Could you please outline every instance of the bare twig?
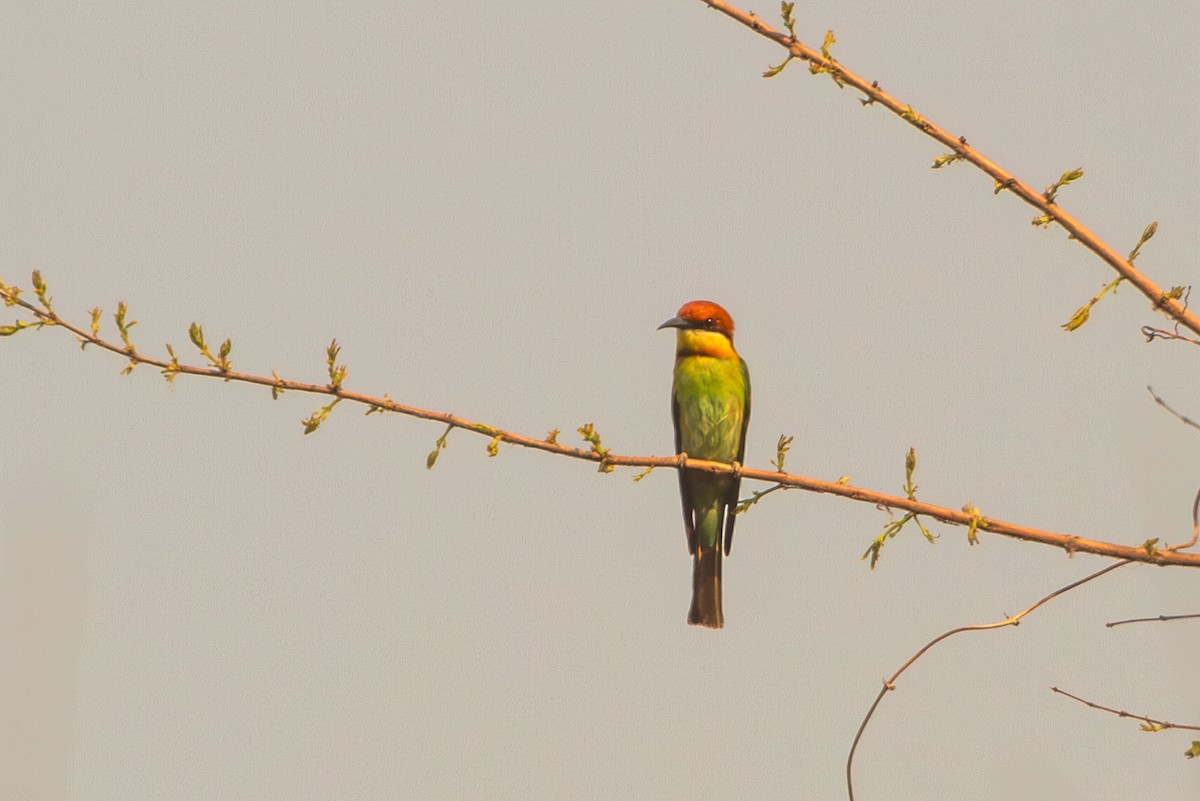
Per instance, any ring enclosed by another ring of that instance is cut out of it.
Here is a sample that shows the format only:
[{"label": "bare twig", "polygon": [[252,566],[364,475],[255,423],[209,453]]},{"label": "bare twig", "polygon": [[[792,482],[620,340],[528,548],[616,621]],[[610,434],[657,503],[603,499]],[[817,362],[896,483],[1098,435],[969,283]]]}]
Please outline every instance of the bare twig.
[{"label": "bare twig", "polygon": [[1193,332],[1200,335],[1200,319],[1188,310],[1175,291],[1166,291],[1134,267],[1132,263],[1057,204],[1054,194],[1064,180],[1043,192],[1039,192],[990,160],[960,137],[947,132],[882,90],[876,82],[871,82],[850,71],[840,62],[829,56],[827,47],[820,50],[809,47],[788,32],[777,30],[766,24],[756,15],[738,8],[723,0],[699,0],[706,5],[732,18],[759,35],[784,48],[792,58],[808,62],[813,72],[827,73],[841,86],[850,86],[869,98],[864,103],[883,107],[951,150],[950,159],[967,161],[992,178],[998,191],[1007,190],[1040,212],[1045,224],[1056,223],[1146,296],[1155,310],[1159,310]]},{"label": "bare twig", "polygon": [[1148,342],[1158,339],[1181,341],[1200,346],[1200,339],[1195,338],[1151,326],[1145,325],[1141,330]]},{"label": "bare twig", "polygon": [[[126,372],[136,365],[157,366],[169,381],[184,374],[270,387],[274,396],[285,391],[322,395],[367,406],[369,413],[385,411],[442,423],[450,429],[461,429],[489,437],[493,448],[502,442],[599,464],[604,473],[615,467],[686,469],[721,474],[738,474],[745,479],[776,484],[789,488],[834,495],[886,509],[897,509],[971,529],[1051,546],[1072,554],[1077,552],[1160,565],[1200,567],[1200,554],[1177,553],[1173,549],[1112,543],[1037,529],[982,516],[970,503],[959,509],[941,507],[909,497],[885,494],[838,481],[832,482],[778,471],[747,468],[724,463],[688,458],[685,453],[671,456],[624,456],[602,447],[577,448],[557,442],[557,431],[543,439],[526,436],[448,413],[428,410],[394,401],[386,396],[378,397],[348,390],[341,383],[346,373],[336,366],[336,343],[331,346],[330,382],[322,385],[235,371],[230,365],[228,339],[218,355],[207,354],[211,366],[183,364],[173,354],[168,361],[138,352],[133,346],[102,339],[97,330],[85,329],[62,318],[51,308],[38,306],[21,298],[19,289],[0,283],[0,297],[9,305],[26,309],[35,316],[35,323],[21,323],[20,328],[54,326],[73,332],[81,343],[98,347],[130,360]],[[332,403],[318,412],[321,419],[306,420],[306,430],[313,430],[332,409]],[[192,325],[193,344],[205,342],[199,326]]]},{"label": "bare twig", "polygon": [[965,632],[989,630],[1018,625],[1023,618],[1043,605],[1063,594],[1110,572],[1131,563],[1129,559],[1111,565],[1058,589],[1039,600],[1021,612],[994,623],[970,625],[954,628],[939,635],[920,649],[912,656],[890,677],[883,681],[883,686],[867,712],[854,738],[846,764],[846,776],[849,801],[854,801],[853,777],[852,770],[855,753],[864,732],[884,696],[895,688],[895,683],[904,672],[934,646],[952,636]]},{"label": "bare twig", "polygon": [[[1200,488],[1194,498],[1192,510],[1193,536],[1188,542],[1174,546],[1170,549],[1177,551],[1193,547],[1200,539]],[[1148,390],[1157,404],[1178,419],[1182,423],[1200,431],[1200,424],[1179,412],[1169,405],[1148,386]]]},{"label": "bare twig", "polygon": [[1152,387],[1147,386],[1147,390],[1149,391],[1156,403],[1178,419],[1178,420],[1186,425],[1196,429],[1200,429],[1200,424],[1179,412],[1169,405],[1166,401],[1156,394]]},{"label": "bare twig", "polygon": [[1162,622],[1187,619],[1195,619],[1200,618],[1200,614],[1185,614],[1181,615],[1161,615],[1153,617],[1137,618],[1109,622],[1104,625],[1110,628],[1122,625],[1147,622]]},{"label": "bare twig", "polygon": [[1200,726],[1183,724],[1176,724],[1121,710],[1116,709],[1092,702],[1056,687],[1051,687],[1053,692],[1070,698],[1090,708],[1111,713],[1122,718],[1129,718],[1143,722],[1142,730],[1152,732],[1169,729],[1200,731]]},{"label": "bare twig", "polygon": [[1171,548],[1171,550],[1177,551],[1190,548],[1200,541],[1200,490],[1199,488],[1194,499],[1192,511],[1193,529],[1193,536],[1189,542]]}]

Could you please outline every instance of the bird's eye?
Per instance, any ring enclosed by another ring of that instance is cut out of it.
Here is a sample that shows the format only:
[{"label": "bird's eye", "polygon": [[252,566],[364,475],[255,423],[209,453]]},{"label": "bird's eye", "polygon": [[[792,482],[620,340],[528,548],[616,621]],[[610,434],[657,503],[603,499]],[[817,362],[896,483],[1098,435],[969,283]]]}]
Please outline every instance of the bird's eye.
[{"label": "bird's eye", "polygon": [[716,328],[716,323],[715,319],[710,317],[705,320],[706,327],[712,328]]}]

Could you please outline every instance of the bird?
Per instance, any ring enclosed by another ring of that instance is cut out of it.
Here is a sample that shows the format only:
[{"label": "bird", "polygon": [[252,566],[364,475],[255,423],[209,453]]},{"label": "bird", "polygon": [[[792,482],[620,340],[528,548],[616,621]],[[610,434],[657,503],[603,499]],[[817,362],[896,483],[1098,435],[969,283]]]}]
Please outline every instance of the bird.
[{"label": "bird", "polygon": [[[676,351],[671,398],[676,453],[695,459],[742,464],[751,405],[749,371],[733,345],[734,324],[729,312],[713,301],[695,300],[682,305],[676,315],[658,327],[676,329]],[[678,472],[688,549],[693,561],[693,594],[687,623],[716,630],[724,626],[721,584],[723,556],[730,553],[741,478],[735,474],[717,474],[682,468]]]}]

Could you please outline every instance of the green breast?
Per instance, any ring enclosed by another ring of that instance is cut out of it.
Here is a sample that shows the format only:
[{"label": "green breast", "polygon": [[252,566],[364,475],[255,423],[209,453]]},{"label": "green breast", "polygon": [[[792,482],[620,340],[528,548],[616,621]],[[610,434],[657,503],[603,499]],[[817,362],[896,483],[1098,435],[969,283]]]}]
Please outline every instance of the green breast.
[{"label": "green breast", "polygon": [[692,457],[714,461],[731,462],[739,458],[748,390],[748,377],[741,359],[690,355],[677,361],[674,376],[674,396],[678,406],[680,443],[681,449]]}]

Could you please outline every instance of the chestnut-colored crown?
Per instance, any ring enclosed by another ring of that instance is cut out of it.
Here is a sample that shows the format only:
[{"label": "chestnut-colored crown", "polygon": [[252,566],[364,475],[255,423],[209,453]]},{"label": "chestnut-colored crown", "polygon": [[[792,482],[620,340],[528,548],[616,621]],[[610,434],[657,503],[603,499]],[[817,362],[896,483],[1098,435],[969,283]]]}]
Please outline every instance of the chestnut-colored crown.
[{"label": "chestnut-colored crown", "polygon": [[732,340],[734,329],[734,322],[729,313],[720,305],[711,301],[703,300],[694,300],[683,305],[678,312],[678,317],[690,323],[692,327],[717,331],[723,334]]}]

